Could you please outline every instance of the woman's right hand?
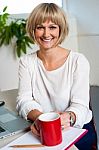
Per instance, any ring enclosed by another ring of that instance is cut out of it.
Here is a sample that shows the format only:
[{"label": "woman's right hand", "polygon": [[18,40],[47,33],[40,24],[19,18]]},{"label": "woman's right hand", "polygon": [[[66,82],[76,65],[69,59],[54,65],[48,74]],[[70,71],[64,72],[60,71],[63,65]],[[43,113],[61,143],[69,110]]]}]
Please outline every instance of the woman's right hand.
[{"label": "woman's right hand", "polygon": [[43,113],[39,111],[40,110],[35,109],[31,111],[30,111],[27,117],[29,120],[33,121],[33,123],[30,128],[33,134],[38,135],[36,136],[40,136],[39,131],[38,123],[38,119],[37,118]]},{"label": "woman's right hand", "polygon": [[32,124],[30,128],[31,128],[32,133],[36,135],[36,136],[40,136],[38,123],[38,120],[36,119],[33,124]]}]

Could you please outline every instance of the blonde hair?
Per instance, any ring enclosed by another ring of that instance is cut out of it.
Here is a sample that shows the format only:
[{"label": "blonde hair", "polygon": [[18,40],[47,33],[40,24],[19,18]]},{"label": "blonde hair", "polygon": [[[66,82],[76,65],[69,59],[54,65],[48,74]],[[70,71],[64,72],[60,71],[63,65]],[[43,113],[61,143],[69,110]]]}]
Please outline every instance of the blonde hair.
[{"label": "blonde hair", "polygon": [[28,18],[27,22],[26,27],[27,32],[32,40],[35,41],[35,30],[38,24],[39,25],[43,23],[47,20],[51,20],[51,21],[59,26],[59,38],[57,42],[57,44],[61,44],[64,40],[65,38],[68,34],[68,25],[65,14],[62,9],[55,4],[53,3],[42,3],[40,4],[34,8],[29,17]]}]

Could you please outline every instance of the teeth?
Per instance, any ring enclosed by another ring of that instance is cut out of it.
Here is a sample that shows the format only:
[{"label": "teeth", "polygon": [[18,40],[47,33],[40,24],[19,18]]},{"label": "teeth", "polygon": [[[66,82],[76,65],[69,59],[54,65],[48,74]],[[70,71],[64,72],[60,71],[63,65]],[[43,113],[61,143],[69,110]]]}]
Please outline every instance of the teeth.
[{"label": "teeth", "polygon": [[52,40],[50,39],[43,39],[43,41],[44,41],[48,42]]}]

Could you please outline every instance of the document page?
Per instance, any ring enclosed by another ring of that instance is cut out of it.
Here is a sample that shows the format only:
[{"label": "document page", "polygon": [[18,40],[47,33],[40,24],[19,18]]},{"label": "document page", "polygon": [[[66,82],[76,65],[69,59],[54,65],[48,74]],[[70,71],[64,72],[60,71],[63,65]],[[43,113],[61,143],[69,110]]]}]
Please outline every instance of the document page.
[{"label": "document page", "polygon": [[[62,143],[58,145],[54,146],[49,146],[51,147],[46,146],[34,148],[28,148],[28,150],[34,149],[35,150],[62,150],[67,149],[71,146],[78,140],[87,133],[87,130],[86,129],[82,129],[71,127],[69,129],[65,130],[62,131]],[[32,135],[34,134],[30,131],[26,133],[22,136],[12,142],[5,146],[6,147],[1,148],[1,150],[14,150],[14,148],[11,147],[11,146],[16,145],[22,145],[37,144],[41,144],[40,139],[40,138],[34,135]],[[27,148],[21,148],[21,150],[27,150]],[[19,148],[15,148],[16,149],[15,150],[19,150]]]}]

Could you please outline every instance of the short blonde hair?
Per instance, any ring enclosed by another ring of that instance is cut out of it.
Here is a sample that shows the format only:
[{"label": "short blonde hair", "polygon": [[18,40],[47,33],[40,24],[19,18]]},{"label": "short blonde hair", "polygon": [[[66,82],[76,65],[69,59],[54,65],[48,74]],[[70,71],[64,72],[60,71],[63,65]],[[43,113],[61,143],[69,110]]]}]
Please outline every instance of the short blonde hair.
[{"label": "short blonde hair", "polygon": [[40,4],[34,8],[29,17],[28,18],[27,22],[26,27],[27,32],[32,40],[35,41],[35,30],[38,24],[39,25],[43,23],[47,20],[51,20],[51,21],[59,26],[59,38],[57,44],[61,44],[64,40],[65,38],[68,34],[68,25],[65,14],[62,9],[55,4],[53,3],[42,3]]}]

